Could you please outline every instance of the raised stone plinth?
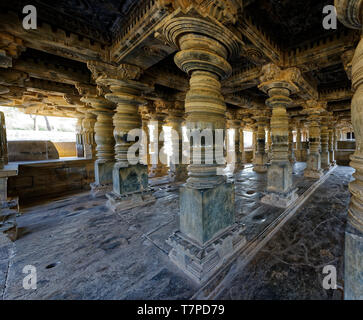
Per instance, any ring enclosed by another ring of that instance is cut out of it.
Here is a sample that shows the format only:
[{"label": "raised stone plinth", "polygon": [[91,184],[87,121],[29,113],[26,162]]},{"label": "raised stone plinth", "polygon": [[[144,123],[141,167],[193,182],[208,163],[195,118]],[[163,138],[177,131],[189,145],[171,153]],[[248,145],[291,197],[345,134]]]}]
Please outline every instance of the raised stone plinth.
[{"label": "raised stone plinth", "polygon": [[153,189],[149,188],[145,190],[137,192],[124,193],[120,195],[113,192],[105,194],[108,200],[106,206],[114,212],[121,212],[137,207],[153,203],[156,199],[153,195]]},{"label": "raised stone plinth", "polygon": [[234,254],[245,244],[246,238],[240,233],[244,230],[243,226],[235,223],[234,206],[234,183],[225,183],[210,189],[193,189],[186,186],[180,188],[180,230],[172,234],[166,242],[173,248],[169,254],[170,259],[182,269],[187,274],[198,283],[202,283],[208,280],[224,263],[230,257]]},{"label": "raised stone plinth", "polygon": [[172,234],[166,242],[173,247],[169,254],[170,259],[189,276],[198,283],[204,283],[209,279],[224,265],[226,261],[238,252],[246,243],[246,238],[242,233],[245,229],[244,225],[236,223],[219,235],[219,237],[207,243],[203,246],[198,245],[198,244],[178,231]]}]

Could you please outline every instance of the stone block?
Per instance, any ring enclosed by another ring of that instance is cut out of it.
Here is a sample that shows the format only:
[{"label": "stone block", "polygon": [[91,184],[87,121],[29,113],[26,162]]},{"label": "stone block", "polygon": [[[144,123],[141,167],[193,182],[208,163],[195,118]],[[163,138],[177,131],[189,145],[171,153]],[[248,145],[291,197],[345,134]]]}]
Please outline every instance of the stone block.
[{"label": "stone block", "polygon": [[194,189],[184,186],[180,188],[180,229],[181,233],[194,240],[200,245],[203,245],[212,240],[221,232],[235,223],[234,208],[234,183],[224,183],[210,189]]},{"label": "stone block", "polygon": [[138,192],[148,188],[148,170],[146,165],[141,165],[141,164],[124,167],[122,165],[115,163],[113,170],[113,190],[115,194],[121,195],[127,193]]},{"label": "stone block", "polygon": [[284,194],[290,191],[292,184],[292,167],[290,162],[285,161],[279,162],[273,161],[268,170],[268,182],[267,191],[270,192]]},{"label": "stone block", "polygon": [[111,161],[106,162],[98,161],[98,159],[95,163],[95,184],[98,185],[105,185],[112,184],[113,180],[113,171],[115,162]]}]

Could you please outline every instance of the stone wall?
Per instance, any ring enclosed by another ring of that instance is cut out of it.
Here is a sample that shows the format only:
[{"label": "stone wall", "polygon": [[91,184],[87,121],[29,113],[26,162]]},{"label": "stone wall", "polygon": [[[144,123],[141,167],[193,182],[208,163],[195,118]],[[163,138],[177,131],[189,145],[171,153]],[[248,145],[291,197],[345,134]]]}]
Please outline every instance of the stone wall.
[{"label": "stone wall", "polygon": [[337,164],[340,165],[349,166],[350,161],[350,157],[355,151],[355,145],[356,145],[355,141],[338,141],[338,149],[336,152],[335,156]]},{"label": "stone wall", "polygon": [[253,155],[253,150],[245,150],[245,157],[246,163],[252,163]]},{"label": "stone wall", "polygon": [[59,154],[59,156],[60,158],[65,157],[75,157],[77,156],[76,151],[76,143],[74,142],[54,142],[54,146],[55,146]]},{"label": "stone wall", "polygon": [[8,152],[9,162],[30,161],[48,160],[55,159],[59,159],[59,155],[57,150],[54,144],[50,141],[35,141],[33,140],[27,141],[8,141]]},{"label": "stone wall", "polygon": [[94,161],[90,159],[83,159],[79,160],[63,160],[48,162],[37,163],[19,164],[18,169],[18,176],[8,178],[8,193],[10,197],[19,196],[19,200],[20,204],[25,204],[41,200],[54,198],[66,194],[76,193],[90,189],[90,185],[94,180]]}]

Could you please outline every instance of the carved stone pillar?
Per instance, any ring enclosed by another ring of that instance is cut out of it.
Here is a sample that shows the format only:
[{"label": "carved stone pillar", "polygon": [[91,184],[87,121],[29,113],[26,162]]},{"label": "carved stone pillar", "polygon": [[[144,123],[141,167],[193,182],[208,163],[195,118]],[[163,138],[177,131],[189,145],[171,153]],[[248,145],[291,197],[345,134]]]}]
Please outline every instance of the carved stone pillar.
[{"label": "carved stone pillar", "polygon": [[149,177],[160,177],[168,175],[167,157],[164,146],[165,137],[165,133],[163,129],[164,123],[166,116],[166,112],[169,102],[164,101],[160,99],[154,100],[154,111],[151,115],[150,120],[150,124],[154,127],[153,132],[153,139],[152,148],[153,152],[151,158],[151,165],[149,175]]},{"label": "carved stone pillar", "polygon": [[140,155],[143,160],[143,161],[150,169],[151,165],[150,144],[150,132],[149,125],[151,117],[151,111],[149,107],[150,106],[141,106],[140,105],[139,110],[142,120],[142,128],[144,136],[143,137],[143,142],[142,146],[141,155]]},{"label": "carved stone pillar", "polygon": [[[240,150],[240,135],[241,121],[237,118],[237,114],[238,113],[233,110],[231,110],[226,113],[227,116],[228,128],[229,129],[233,130],[234,134],[234,140],[232,144],[234,145],[234,149],[230,151],[234,154],[230,154],[230,161],[234,160],[234,173],[244,168],[243,161],[242,157],[243,158],[242,154]],[[229,135],[227,137],[229,140]]]},{"label": "carved stone pillar", "polygon": [[5,118],[4,113],[0,111],[0,169],[4,169],[4,165],[8,164],[8,155],[6,129]]},{"label": "carved stone pillar", "polygon": [[329,144],[329,137],[328,120],[327,115],[322,116],[321,127],[321,166],[324,170],[330,167],[330,163]]},{"label": "carved stone pillar", "polygon": [[170,180],[175,182],[186,181],[188,175],[187,168],[187,164],[183,163],[183,159],[182,155],[183,149],[183,136],[182,127],[184,120],[184,102],[180,101],[175,101],[174,106],[167,110],[167,116],[165,120],[165,126],[172,128],[171,135],[171,151],[169,171],[168,173]]},{"label": "carved stone pillar", "polygon": [[[117,104],[116,112],[113,117],[115,145],[115,156],[116,162],[113,168],[113,191],[106,194],[108,199],[107,206],[112,210],[116,212],[123,211],[131,208],[149,203],[155,200],[148,190],[148,169],[146,164],[142,163],[142,159],[140,159],[140,152],[142,136],[142,124],[138,109],[139,106],[146,104],[146,100],[142,99],[142,93],[151,90],[149,86],[138,81],[141,74],[141,69],[135,66],[125,64],[121,64],[120,66],[101,75],[97,80],[97,84],[108,87],[112,93],[105,94],[105,98],[110,101]],[[135,142],[138,137],[137,144]]]},{"label": "carved stone pillar", "polygon": [[254,118],[256,121],[257,132],[256,133],[256,151],[254,161],[254,166],[253,170],[260,173],[264,173],[267,172],[267,166],[268,158],[267,154],[265,150],[266,141],[265,140],[266,135],[265,128],[267,124],[268,117],[267,113],[263,110],[256,110],[257,114]]},{"label": "carved stone pillar", "polygon": [[301,126],[300,122],[297,122],[296,131],[296,148],[295,153],[297,162],[298,161],[303,161],[302,158],[302,143],[301,138],[302,140],[301,130]]},{"label": "carved stone pillar", "polygon": [[[363,265],[363,38],[362,36],[355,53],[352,62],[352,86],[355,93],[352,100],[351,113],[352,121],[356,142],[356,148],[355,152],[351,157],[351,165],[356,171],[353,175],[355,180],[349,184],[349,188],[352,194],[351,201],[348,213],[348,221],[345,236],[345,272],[344,291],[345,299],[352,299],[363,300],[363,279],[362,275]],[[358,29],[363,31],[363,0],[336,0],[335,3],[340,21],[348,27]]]},{"label": "carved stone pillar", "polygon": [[323,174],[321,167],[321,157],[320,153],[321,143],[321,136],[320,121],[321,119],[320,114],[325,111],[326,104],[320,102],[309,100],[311,101],[307,101],[305,111],[308,115],[309,137],[309,153],[307,161],[307,166],[304,172],[304,176],[310,178],[319,179]]},{"label": "carved stone pillar", "polygon": [[[307,162],[308,157],[310,152],[309,148],[308,133],[307,129],[304,127],[303,132],[303,141],[301,144],[301,161],[306,162]],[[304,126],[305,126],[305,122],[304,121]]]},{"label": "carved stone pillar", "polygon": [[115,160],[114,159],[114,143],[112,119],[114,113],[115,105],[98,94],[102,92],[102,90],[90,85],[78,84],[76,86],[79,92],[82,96],[81,101],[93,108],[87,110],[86,118],[87,118],[87,114],[92,112],[96,118],[93,124],[93,128],[94,132],[92,136],[96,145],[95,150],[96,154],[95,169],[95,182],[91,184],[92,192],[91,192],[94,197],[103,196],[112,190],[112,173]]},{"label": "carved stone pillar", "polygon": [[244,145],[244,134],[245,122],[243,121],[241,121],[241,127],[239,130],[239,148],[241,155],[241,164],[240,168],[243,169],[246,162],[245,150]]},{"label": "carved stone pillar", "polygon": [[[204,282],[222,265],[223,261],[241,246],[244,240],[240,235],[235,232],[239,227],[235,225],[234,202],[234,183],[227,183],[223,173],[224,166],[223,159],[223,134],[226,124],[225,116],[226,106],[221,91],[221,80],[230,75],[231,67],[226,59],[234,53],[238,53],[240,44],[233,33],[218,23],[213,23],[206,19],[194,17],[177,17],[167,21],[163,31],[165,38],[179,49],[174,58],[176,65],[191,76],[190,81],[190,88],[185,98],[186,127],[193,136],[191,162],[188,168],[189,177],[185,186],[180,189],[180,229],[169,238],[168,242],[172,247],[169,256],[180,268],[199,282]],[[193,156],[202,154],[201,159]],[[203,140],[201,134],[206,134]]]},{"label": "carved stone pillar", "polygon": [[336,164],[335,158],[334,139],[334,132],[335,126],[332,115],[331,114],[328,120],[329,120],[329,130],[328,128],[329,136],[329,141],[328,145],[329,153],[330,164],[331,166],[335,166]]},{"label": "carved stone pillar", "polygon": [[77,112],[76,134],[76,153],[78,158],[83,158],[84,156],[83,132],[83,128],[82,125],[84,117],[85,117],[83,113],[79,112]]},{"label": "carved stone pillar", "polygon": [[271,97],[266,101],[266,105],[272,108],[272,114],[270,123],[272,135],[272,157],[271,164],[268,169],[268,177],[267,194],[262,198],[261,202],[283,208],[287,207],[298,198],[292,184],[292,167],[289,160],[288,151],[289,120],[286,108],[291,104],[292,100],[289,96],[299,90],[292,80],[296,78],[300,75],[297,69],[292,69],[282,70],[274,64],[268,64],[263,67],[264,74],[261,78],[261,83],[258,87]]},{"label": "carved stone pillar", "polygon": [[253,165],[255,163],[255,159],[257,150],[257,133],[258,127],[254,125],[252,127],[252,140],[253,156],[252,161]]},{"label": "carved stone pillar", "polygon": [[270,162],[272,155],[272,141],[271,128],[268,120],[267,131],[267,149],[268,161]]},{"label": "carved stone pillar", "polygon": [[295,154],[293,146],[293,126],[291,118],[289,120],[288,140],[288,147],[289,153],[288,151],[289,156],[289,160],[292,165],[296,162]]},{"label": "carved stone pillar", "polygon": [[94,128],[96,121],[96,115],[93,114],[93,110],[90,106],[86,106],[84,107],[85,113],[85,117],[82,122],[82,130],[83,128],[82,134],[84,139],[83,144],[84,142],[84,155],[86,159],[94,159],[96,155],[96,150],[95,133]]}]

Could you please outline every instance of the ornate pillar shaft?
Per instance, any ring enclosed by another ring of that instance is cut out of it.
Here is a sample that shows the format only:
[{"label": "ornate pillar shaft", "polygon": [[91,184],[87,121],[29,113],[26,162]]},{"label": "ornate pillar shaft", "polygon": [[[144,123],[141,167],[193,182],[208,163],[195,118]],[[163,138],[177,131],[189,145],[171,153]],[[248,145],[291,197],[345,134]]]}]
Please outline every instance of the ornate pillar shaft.
[{"label": "ornate pillar shaft", "polygon": [[8,155],[6,130],[5,117],[3,112],[0,112],[0,169],[4,168],[5,167],[3,166],[8,164]]},{"label": "ornate pillar shaft", "polygon": [[296,156],[296,160],[298,161],[302,161],[302,143],[301,141],[302,137],[301,132],[301,128],[300,123],[297,124],[296,139],[296,150],[295,152]]},{"label": "ornate pillar shaft", "polygon": [[329,141],[328,145],[329,153],[330,164],[333,165],[335,165],[336,164],[335,159],[334,142],[334,131],[332,127],[330,127],[328,131],[329,133]]},{"label": "ornate pillar shaft", "polygon": [[257,133],[256,131],[256,151],[254,161],[254,166],[253,170],[257,172],[262,173],[267,172],[267,166],[268,158],[265,150],[266,142],[265,138],[266,136],[265,128],[266,124],[268,118],[264,111],[260,110],[258,110],[258,115],[253,118],[256,120]]},{"label": "ornate pillar shaft", "polygon": [[241,122],[241,128],[239,130],[239,148],[241,155],[241,169],[243,168],[245,163],[246,163],[245,151],[244,144],[244,128],[245,124],[242,120]]},{"label": "ornate pillar shaft", "polygon": [[[363,279],[362,275],[363,265],[363,38],[362,36],[355,53],[352,62],[352,87],[355,92],[352,100],[351,111],[351,118],[356,140],[356,148],[355,152],[351,157],[351,166],[356,170],[353,176],[356,179],[348,185],[352,195],[348,215],[348,221],[345,236],[345,271],[344,291],[345,299],[350,299],[363,300]],[[358,29],[363,33],[363,0],[336,0],[335,3],[340,21],[348,27]]]},{"label": "ornate pillar shaft", "polygon": [[288,143],[289,151],[289,160],[293,165],[296,161],[295,154],[293,146],[293,126],[291,122],[291,117],[289,120]]},{"label": "ornate pillar shaft", "polygon": [[292,100],[289,96],[299,90],[292,81],[300,75],[296,69],[282,70],[273,64],[269,64],[263,67],[264,76],[261,77],[261,83],[259,88],[268,94],[270,98],[266,101],[266,105],[272,108],[272,114],[270,123],[272,135],[272,157],[271,164],[268,169],[268,177],[267,194],[262,198],[262,202],[272,205],[285,208],[294,202],[298,198],[292,184],[292,167],[290,162],[288,153],[289,149],[288,143],[289,127],[289,119],[286,108],[291,104]]},{"label": "ornate pillar shaft", "polygon": [[91,107],[85,107],[85,117],[82,122],[82,127],[83,131],[82,132],[84,147],[84,157],[87,159],[94,159],[96,155],[96,150],[95,133],[94,128],[96,121],[96,115],[93,114],[92,109]]},{"label": "ornate pillar shaft", "polygon": [[328,122],[326,117],[324,116],[323,120],[321,123],[321,166],[324,170],[325,169],[330,167],[330,163],[329,144],[329,137]]},{"label": "ornate pillar shaft", "polygon": [[84,114],[80,112],[79,113],[77,118],[76,129],[76,153],[78,158],[83,158],[84,156],[84,146],[83,139],[84,141],[83,134],[83,129],[82,125],[84,117]]},{"label": "ornate pillar shaft", "polygon": [[160,177],[164,176],[168,174],[168,169],[166,161],[167,157],[164,146],[165,137],[165,133],[163,129],[164,123],[166,116],[164,112],[166,107],[166,103],[161,100],[157,100],[154,102],[155,108],[155,112],[151,113],[150,124],[154,126],[153,135],[153,140],[152,147],[153,153],[151,157],[152,163],[150,169],[149,177]]},{"label": "ornate pillar shaft", "polygon": [[171,180],[177,182],[186,181],[188,175],[187,168],[187,164],[183,163],[183,159],[182,155],[183,149],[183,137],[182,126],[184,122],[184,103],[180,101],[176,101],[173,107],[168,110],[168,115],[165,120],[165,126],[171,127],[171,151],[169,171],[168,173]]},{"label": "ornate pillar shaft", "polygon": [[306,111],[309,115],[308,119],[309,133],[309,153],[307,161],[307,166],[304,172],[304,176],[310,178],[319,179],[323,174],[321,167],[321,156],[320,152],[321,144],[321,132],[320,123],[321,119],[320,114],[325,111],[326,103],[322,103],[315,101],[307,101]]}]

